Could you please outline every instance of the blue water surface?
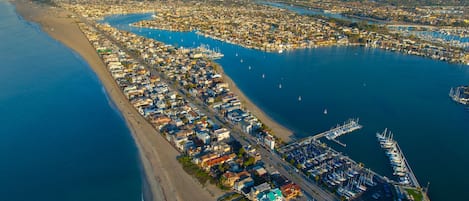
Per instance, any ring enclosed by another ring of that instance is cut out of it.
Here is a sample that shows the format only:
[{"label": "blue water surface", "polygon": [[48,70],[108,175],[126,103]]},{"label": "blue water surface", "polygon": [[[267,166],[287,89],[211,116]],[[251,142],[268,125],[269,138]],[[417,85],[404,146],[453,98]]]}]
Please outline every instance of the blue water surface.
[{"label": "blue water surface", "polygon": [[[358,131],[339,138],[341,142],[347,144],[346,148],[331,144],[335,148],[368,167],[388,177],[392,177],[392,170],[386,157],[376,140],[375,133],[386,128],[390,129],[403,150],[421,184],[426,187],[427,182],[431,182],[429,195],[432,200],[458,200],[469,195],[466,190],[469,185],[469,111],[448,97],[450,87],[469,83],[469,70],[467,66],[446,63],[421,57],[362,47],[332,47],[287,51],[281,54],[276,52],[270,53],[249,49],[200,36],[192,32],[178,32],[132,27],[128,23],[150,18],[150,14],[134,14],[108,17],[104,21],[115,27],[176,46],[193,47],[203,44],[219,49],[225,56],[217,61],[222,65],[225,72],[235,81],[237,85],[249,98],[269,115],[282,124],[294,131],[298,138],[310,136],[328,129],[352,117],[359,117],[364,128]],[[324,114],[324,109],[328,109],[328,115]]]},{"label": "blue water surface", "polygon": [[26,21],[17,15],[14,6],[5,1],[0,1],[0,91],[0,201],[141,201],[141,175],[137,149],[122,117],[107,98],[101,83],[85,61],[68,48],[51,38],[35,24]]}]

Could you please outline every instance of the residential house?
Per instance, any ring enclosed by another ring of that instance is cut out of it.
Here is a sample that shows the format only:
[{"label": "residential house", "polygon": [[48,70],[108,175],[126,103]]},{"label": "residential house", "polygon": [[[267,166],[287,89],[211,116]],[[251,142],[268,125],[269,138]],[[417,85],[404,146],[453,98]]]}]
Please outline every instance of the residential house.
[{"label": "residential house", "polygon": [[301,193],[301,189],[297,184],[293,183],[289,183],[287,184],[280,187],[282,188],[280,188],[284,197],[288,200],[289,200],[300,195]]}]

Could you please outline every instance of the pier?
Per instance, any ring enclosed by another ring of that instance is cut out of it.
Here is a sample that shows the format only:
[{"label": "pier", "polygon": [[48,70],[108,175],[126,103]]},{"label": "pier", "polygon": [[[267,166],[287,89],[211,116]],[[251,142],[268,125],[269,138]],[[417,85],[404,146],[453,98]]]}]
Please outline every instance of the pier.
[{"label": "pier", "polygon": [[316,140],[323,137],[326,137],[326,139],[333,141],[344,147],[346,146],[346,144],[339,142],[341,141],[336,140],[336,138],[346,134],[362,128],[363,126],[358,123],[360,119],[356,118],[358,119],[350,119],[346,121],[341,125],[339,125],[327,131],[303,139],[299,142],[300,144],[304,143],[308,143],[312,140]]},{"label": "pier", "polygon": [[388,157],[392,166],[394,173],[393,174],[397,176],[399,180],[398,179],[398,184],[406,186],[410,186],[418,188],[422,188],[418,182],[417,179],[412,170],[410,164],[409,164],[397,142],[393,139],[393,135],[387,128],[381,133],[377,133],[376,136],[379,142],[381,147],[385,150],[386,154]]},{"label": "pier", "polygon": [[408,171],[407,174],[409,178],[412,185],[413,186],[420,189],[421,187],[415,175],[412,170],[410,165],[404,155],[402,151],[397,142],[396,143],[396,147],[399,153],[401,153],[402,158]]},{"label": "pier", "polygon": [[313,141],[315,141],[319,139],[320,138],[325,137],[329,140],[333,141],[340,145],[345,147],[347,145],[335,139],[338,137],[362,128],[363,126],[358,123],[360,119],[356,118],[358,119],[350,119],[346,121],[341,125],[339,125],[327,131],[308,137],[298,140],[290,144],[286,145],[281,148],[282,151],[286,151],[287,152],[292,149],[293,149],[298,146],[301,146],[309,144]]}]

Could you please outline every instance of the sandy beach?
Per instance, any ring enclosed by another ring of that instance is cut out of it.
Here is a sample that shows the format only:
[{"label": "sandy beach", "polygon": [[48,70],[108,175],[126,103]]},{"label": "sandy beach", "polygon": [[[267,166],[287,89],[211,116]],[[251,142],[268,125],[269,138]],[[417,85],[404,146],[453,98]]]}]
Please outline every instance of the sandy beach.
[{"label": "sandy beach", "polygon": [[102,84],[105,88],[108,96],[112,99],[124,117],[138,148],[144,176],[144,184],[143,188],[146,201],[153,200],[192,200],[197,201],[214,200],[223,195],[223,192],[213,185],[208,184],[204,187],[194,178],[186,173],[176,158],[179,154],[133,107],[125,97],[107,70],[104,64],[94,49],[80,30],[74,19],[70,18],[71,13],[62,9],[36,4],[26,0],[17,0],[12,2],[16,5],[17,12],[27,20],[39,23],[44,31],[45,31],[52,37],[80,54],[82,58],[86,60],[89,65],[99,78]]},{"label": "sandy beach", "polygon": [[263,111],[256,105],[237,87],[235,83],[223,70],[221,64],[218,70],[223,76],[224,81],[228,83],[230,90],[239,97],[245,107],[255,116],[260,120],[268,127],[272,130],[273,134],[285,142],[289,142],[293,140],[291,137],[293,136],[293,132],[287,128],[283,126],[274,120]]}]

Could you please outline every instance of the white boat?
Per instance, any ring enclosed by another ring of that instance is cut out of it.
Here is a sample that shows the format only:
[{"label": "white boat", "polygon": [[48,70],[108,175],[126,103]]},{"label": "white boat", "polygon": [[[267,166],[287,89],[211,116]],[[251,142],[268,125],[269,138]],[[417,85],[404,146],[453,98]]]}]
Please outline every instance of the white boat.
[{"label": "white boat", "polygon": [[248,69],[251,70],[251,66],[248,66]]},{"label": "white boat", "polygon": [[325,109],[324,112],[325,115],[329,114],[328,113],[327,109]]},{"label": "white boat", "polygon": [[240,62],[243,63],[243,59],[241,59]]},{"label": "white boat", "polygon": [[265,74],[262,74],[262,78],[265,78]]},{"label": "white boat", "polygon": [[236,53],[235,56],[238,57],[238,53]]},{"label": "white boat", "polygon": [[298,101],[301,101],[302,99],[302,97],[300,95],[298,98]]},{"label": "white boat", "polygon": [[279,52],[277,53],[281,53],[279,54],[283,53],[283,49],[281,49],[277,51]]},{"label": "white boat", "polygon": [[382,141],[386,139],[387,132],[387,128],[384,128],[386,129],[382,132],[384,133],[380,133],[378,132],[377,131],[376,136],[378,140],[378,141]]},{"label": "white boat", "polygon": [[282,87],[281,83],[280,85],[279,83],[279,89],[283,88]]}]

